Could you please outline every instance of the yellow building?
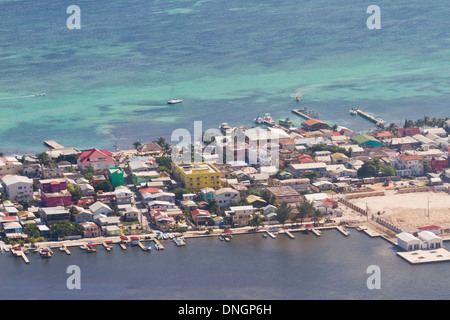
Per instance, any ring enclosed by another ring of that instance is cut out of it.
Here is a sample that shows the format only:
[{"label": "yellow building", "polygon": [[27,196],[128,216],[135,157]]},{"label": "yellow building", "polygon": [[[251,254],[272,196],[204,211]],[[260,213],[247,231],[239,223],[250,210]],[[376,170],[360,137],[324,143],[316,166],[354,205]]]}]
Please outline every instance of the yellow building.
[{"label": "yellow building", "polygon": [[195,191],[198,191],[203,188],[208,187],[216,189],[220,189],[221,185],[220,171],[216,167],[211,164],[207,163],[196,163],[194,164],[174,164],[174,172],[176,176],[183,184],[185,188]]}]

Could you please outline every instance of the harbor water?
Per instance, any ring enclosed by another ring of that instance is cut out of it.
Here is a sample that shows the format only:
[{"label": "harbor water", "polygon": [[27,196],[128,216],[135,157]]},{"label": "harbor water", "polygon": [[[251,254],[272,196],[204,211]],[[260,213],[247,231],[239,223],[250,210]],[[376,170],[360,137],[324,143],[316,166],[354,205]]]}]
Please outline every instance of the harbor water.
[{"label": "harbor water", "polygon": [[[186,246],[178,247],[172,242],[164,242],[165,249],[160,251],[144,252],[137,246],[123,250],[116,244],[110,253],[99,245],[96,253],[87,253],[76,246],[71,248],[71,256],[56,250],[52,258],[43,259],[37,254],[28,254],[31,264],[25,264],[22,259],[13,257],[10,253],[0,254],[0,267],[2,271],[2,284],[0,288],[0,299],[104,299],[195,300],[246,300],[359,299],[450,299],[448,290],[450,270],[448,262],[412,265],[396,255],[396,249],[388,242],[381,238],[372,238],[355,229],[346,229],[352,233],[346,238],[337,229],[323,230],[320,238],[312,234],[294,233],[295,239],[279,233],[275,239],[255,234],[235,235],[231,242],[219,241],[218,237],[194,238],[188,239]],[[66,271],[73,265],[80,267],[80,289],[67,289],[67,279],[72,275]],[[369,289],[367,285],[368,278],[372,275],[368,270],[369,266],[379,266],[381,289]]]}]

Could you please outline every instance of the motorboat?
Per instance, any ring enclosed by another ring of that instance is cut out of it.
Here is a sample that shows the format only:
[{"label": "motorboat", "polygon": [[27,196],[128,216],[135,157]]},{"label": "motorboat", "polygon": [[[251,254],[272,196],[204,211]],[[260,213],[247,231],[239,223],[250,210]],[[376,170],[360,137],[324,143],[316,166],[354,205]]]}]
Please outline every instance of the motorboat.
[{"label": "motorboat", "polygon": [[39,251],[41,257],[46,258],[48,258],[52,257],[52,251],[48,248],[41,248]]},{"label": "motorboat", "polygon": [[183,100],[181,99],[172,99],[168,101],[167,100],[167,104],[178,104],[183,102]]},{"label": "motorboat", "polygon": [[294,123],[291,119],[290,121],[290,118],[284,118],[286,119],[281,119],[277,122],[281,125],[287,126],[291,126],[295,124]]}]

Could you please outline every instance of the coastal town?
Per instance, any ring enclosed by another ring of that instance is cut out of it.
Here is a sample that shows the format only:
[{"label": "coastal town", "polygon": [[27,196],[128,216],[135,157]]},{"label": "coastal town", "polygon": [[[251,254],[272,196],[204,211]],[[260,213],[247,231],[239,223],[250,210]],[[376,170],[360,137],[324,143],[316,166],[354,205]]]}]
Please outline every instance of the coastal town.
[{"label": "coastal town", "polygon": [[[320,236],[322,229],[335,228],[348,237],[348,227],[366,232],[370,236],[381,236],[395,245],[402,254],[409,252],[415,256],[402,256],[411,263],[450,260],[450,256],[443,248],[443,241],[450,238],[450,220],[448,201],[450,189],[449,142],[450,120],[426,117],[416,120],[406,120],[403,126],[390,124],[359,109],[352,109],[349,116],[361,116],[374,123],[376,128],[363,133],[319,120],[317,114],[302,108],[291,110],[301,121],[301,128],[288,118],[274,121],[269,114],[257,118],[253,128],[234,127],[225,122],[219,127],[221,134],[209,138],[209,142],[192,145],[191,161],[175,162],[172,156],[179,151],[162,137],[147,143],[136,142],[127,150],[81,149],[63,146],[52,140],[45,141],[46,151],[31,155],[1,155],[0,160],[0,249],[25,258],[27,252],[39,252],[42,257],[51,257],[54,247],[69,252],[69,247],[78,247],[92,253],[97,245],[103,245],[109,251],[116,242],[124,249],[131,243],[149,251],[153,247],[146,242],[153,241],[155,249],[164,249],[163,240],[170,240],[180,246],[186,245],[189,237],[217,236],[222,241],[232,241],[232,234],[255,233],[274,238],[280,232],[294,239],[293,231],[305,231]],[[202,153],[212,145],[216,148],[214,152]]]}]

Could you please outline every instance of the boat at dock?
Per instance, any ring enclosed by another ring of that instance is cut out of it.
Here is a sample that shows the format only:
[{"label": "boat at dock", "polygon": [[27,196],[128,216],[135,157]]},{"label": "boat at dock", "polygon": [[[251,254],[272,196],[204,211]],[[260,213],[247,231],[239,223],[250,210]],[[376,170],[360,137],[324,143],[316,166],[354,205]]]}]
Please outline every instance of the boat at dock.
[{"label": "boat at dock", "polygon": [[257,116],[259,117],[255,118],[255,123],[260,124],[273,124],[274,122],[273,118],[271,117],[270,113],[266,113],[263,117]]},{"label": "boat at dock", "polygon": [[51,258],[53,253],[49,248],[41,248],[39,251],[40,256],[44,258]]},{"label": "boat at dock", "polygon": [[294,125],[294,123],[291,119],[290,121],[290,118],[284,118],[286,119],[282,119],[278,120],[278,123],[281,125],[286,126],[290,126]]},{"label": "boat at dock", "polygon": [[358,114],[356,110],[352,109],[349,110],[351,111],[349,111],[351,115],[357,115]]}]

